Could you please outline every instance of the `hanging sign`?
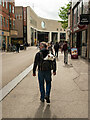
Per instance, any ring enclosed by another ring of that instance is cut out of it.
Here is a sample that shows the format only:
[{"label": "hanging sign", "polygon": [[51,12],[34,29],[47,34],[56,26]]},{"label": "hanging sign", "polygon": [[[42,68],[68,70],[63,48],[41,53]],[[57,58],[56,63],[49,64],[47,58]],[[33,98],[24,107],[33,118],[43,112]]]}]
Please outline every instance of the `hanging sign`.
[{"label": "hanging sign", "polygon": [[81,14],[80,17],[80,24],[82,25],[86,25],[90,24],[90,14]]}]

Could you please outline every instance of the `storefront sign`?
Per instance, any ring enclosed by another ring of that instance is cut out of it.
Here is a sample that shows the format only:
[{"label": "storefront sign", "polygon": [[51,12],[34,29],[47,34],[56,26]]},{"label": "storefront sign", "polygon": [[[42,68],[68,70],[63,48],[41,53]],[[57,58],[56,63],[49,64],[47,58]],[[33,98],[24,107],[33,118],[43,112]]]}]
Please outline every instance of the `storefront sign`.
[{"label": "storefront sign", "polygon": [[76,48],[72,48],[71,51],[71,58],[73,59],[77,59],[78,57],[78,49]]},{"label": "storefront sign", "polygon": [[4,35],[4,32],[2,32],[2,35]]},{"label": "storefront sign", "polygon": [[80,24],[82,25],[86,25],[90,24],[90,14],[81,14],[80,17]]}]

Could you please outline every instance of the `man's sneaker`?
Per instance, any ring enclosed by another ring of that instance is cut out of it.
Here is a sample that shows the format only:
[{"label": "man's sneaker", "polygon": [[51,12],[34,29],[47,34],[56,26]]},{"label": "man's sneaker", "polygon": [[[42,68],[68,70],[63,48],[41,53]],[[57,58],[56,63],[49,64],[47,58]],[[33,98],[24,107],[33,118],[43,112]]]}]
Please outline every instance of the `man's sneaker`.
[{"label": "man's sneaker", "polygon": [[40,101],[43,102],[44,102],[44,99],[40,98]]},{"label": "man's sneaker", "polygon": [[50,100],[48,96],[45,96],[46,102],[49,103],[50,103]]}]

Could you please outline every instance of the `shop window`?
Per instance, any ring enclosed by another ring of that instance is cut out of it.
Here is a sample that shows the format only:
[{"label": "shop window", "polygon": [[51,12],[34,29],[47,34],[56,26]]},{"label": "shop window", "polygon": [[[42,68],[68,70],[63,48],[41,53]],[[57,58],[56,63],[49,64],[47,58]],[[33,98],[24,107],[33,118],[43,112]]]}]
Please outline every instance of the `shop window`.
[{"label": "shop window", "polygon": [[86,30],[84,31],[82,31],[82,57],[87,57],[87,34]]},{"label": "shop window", "polygon": [[65,41],[66,39],[66,33],[60,33],[60,39],[61,41]]}]

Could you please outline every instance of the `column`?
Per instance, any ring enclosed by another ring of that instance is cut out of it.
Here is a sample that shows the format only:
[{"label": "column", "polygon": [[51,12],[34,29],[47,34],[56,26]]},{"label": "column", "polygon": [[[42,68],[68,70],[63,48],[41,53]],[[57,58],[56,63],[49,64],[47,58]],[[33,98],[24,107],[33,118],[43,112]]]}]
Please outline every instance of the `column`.
[{"label": "column", "polygon": [[49,32],[49,42],[53,41],[52,40],[52,32]]},{"label": "column", "polygon": [[60,32],[58,32],[58,43],[60,40]]}]

